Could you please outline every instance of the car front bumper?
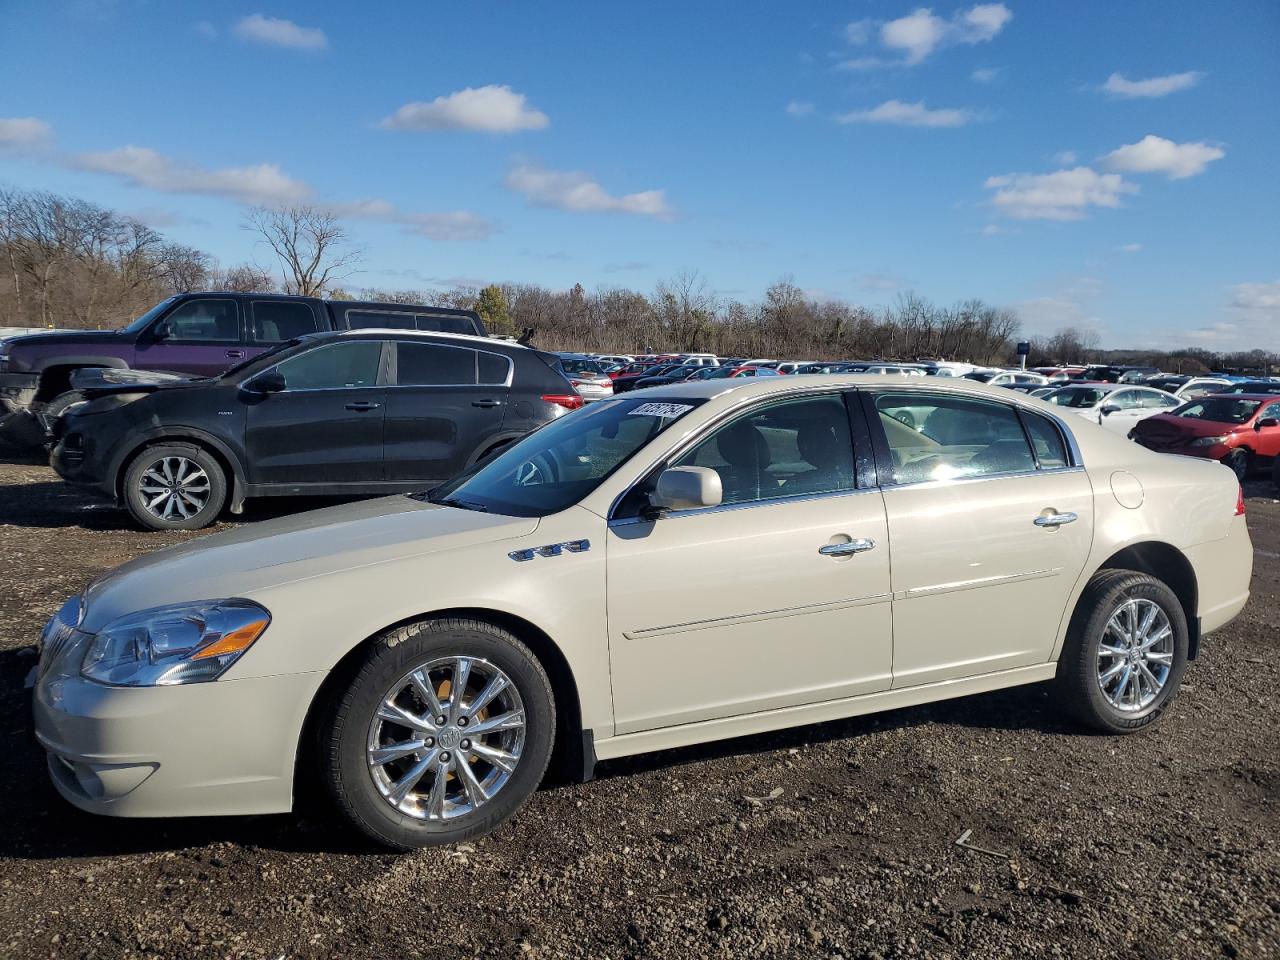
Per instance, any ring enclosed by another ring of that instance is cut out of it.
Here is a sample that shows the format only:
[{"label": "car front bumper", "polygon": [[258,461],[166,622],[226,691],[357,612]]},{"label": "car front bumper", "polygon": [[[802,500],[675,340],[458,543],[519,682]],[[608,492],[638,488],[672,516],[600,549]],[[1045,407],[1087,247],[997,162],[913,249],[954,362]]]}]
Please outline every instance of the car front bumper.
[{"label": "car front bumper", "polygon": [[29,410],[38,390],[39,382],[39,375],[35,373],[7,373],[0,373],[0,411],[14,413]]},{"label": "car front bumper", "polygon": [[305,714],[325,674],[307,673],[141,689],[108,687],[76,676],[44,676],[36,685],[34,701],[36,739],[47,752],[50,775],[58,792],[76,807],[93,813],[127,817],[158,817],[259,814],[286,812],[292,807],[293,775]]}]

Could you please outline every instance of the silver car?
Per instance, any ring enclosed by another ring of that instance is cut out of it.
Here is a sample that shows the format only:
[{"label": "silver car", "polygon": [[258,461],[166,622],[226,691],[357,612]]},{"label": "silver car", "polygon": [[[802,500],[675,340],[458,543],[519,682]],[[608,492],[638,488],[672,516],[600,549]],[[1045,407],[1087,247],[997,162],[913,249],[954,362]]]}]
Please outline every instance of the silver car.
[{"label": "silver car", "polygon": [[559,354],[561,370],[579,395],[588,403],[612,398],[614,392],[612,380],[606,374],[607,365],[601,361],[584,355],[574,354]]}]

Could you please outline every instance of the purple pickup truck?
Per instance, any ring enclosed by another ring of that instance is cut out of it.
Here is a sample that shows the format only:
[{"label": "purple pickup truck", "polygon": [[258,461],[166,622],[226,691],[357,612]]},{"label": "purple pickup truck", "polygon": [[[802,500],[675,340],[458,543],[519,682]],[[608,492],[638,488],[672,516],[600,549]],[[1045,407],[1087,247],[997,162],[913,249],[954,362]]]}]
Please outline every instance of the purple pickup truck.
[{"label": "purple pickup truck", "polygon": [[282,342],[319,331],[367,328],[411,329],[486,336],[484,325],[475,312],[410,304],[323,300],[309,297],[212,292],[177,295],[163,301],[122,329],[28,334],[0,341],[0,419],[33,415],[43,435],[67,407],[83,398],[72,385],[72,375],[81,370],[99,368],[153,371],[200,377],[211,377]]}]

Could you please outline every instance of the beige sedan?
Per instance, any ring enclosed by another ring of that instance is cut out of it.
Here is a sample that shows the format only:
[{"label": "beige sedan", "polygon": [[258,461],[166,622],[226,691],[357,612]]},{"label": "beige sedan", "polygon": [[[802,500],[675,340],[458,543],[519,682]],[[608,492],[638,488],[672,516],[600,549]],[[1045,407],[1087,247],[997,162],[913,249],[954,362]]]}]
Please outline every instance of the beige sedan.
[{"label": "beige sedan", "polygon": [[291,810],[297,785],[320,782],[354,825],[385,846],[403,849],[461,839],[490,830],[520,808],[553,760],[587,778],[595,761],[1033,683],[1051,683],[1063,708],[1089,727],[1119,734],[1144,727],[1167,709],[1204,635],[1231,620],[1247,601],[1252,554],[1240,488],[1231,472],[1215,463],[1157,455],[1039,400],[958,379],[836,376],[691,382],[603,402],[558,420],[429,495],[384,498],[268,521],[153,553],[101,578],[66,604],[45,630],[35,696],[36,728],[58,791],[81,809],[120,816],[256,814]]}]

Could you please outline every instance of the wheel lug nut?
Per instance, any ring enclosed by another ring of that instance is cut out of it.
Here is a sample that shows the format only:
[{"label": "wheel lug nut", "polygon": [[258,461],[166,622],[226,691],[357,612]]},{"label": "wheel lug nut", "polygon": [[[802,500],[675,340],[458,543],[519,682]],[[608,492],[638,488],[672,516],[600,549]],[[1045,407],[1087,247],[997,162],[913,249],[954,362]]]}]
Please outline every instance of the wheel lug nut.
[{"label": "wheel lug nut", "polygon": [[440,758],[442,762],[448,762],[450,759],[450,753],[446,751],[442,753]]},{"label": "wheel lug nut", "polygon": [[468,722],[467,718],[464,716],[458,718],[457,725],[460,727],[465,727]]},{"label": "wheel lug nut", "polygon": [[447,718],[442,715],[437,718],[437,725],[443,725],[447,722]]},{"label": "wheel lug nut", "polygon": [[433,738],[429,737],[425,739],[424,744],[427,747],[433,747],[435,742]]},{"label": "wheel lug nut", "polygon": [[463,739],[460,744],[461,749],[466,750],[470,749],[471,745],[471,741],[467,739]]}]

